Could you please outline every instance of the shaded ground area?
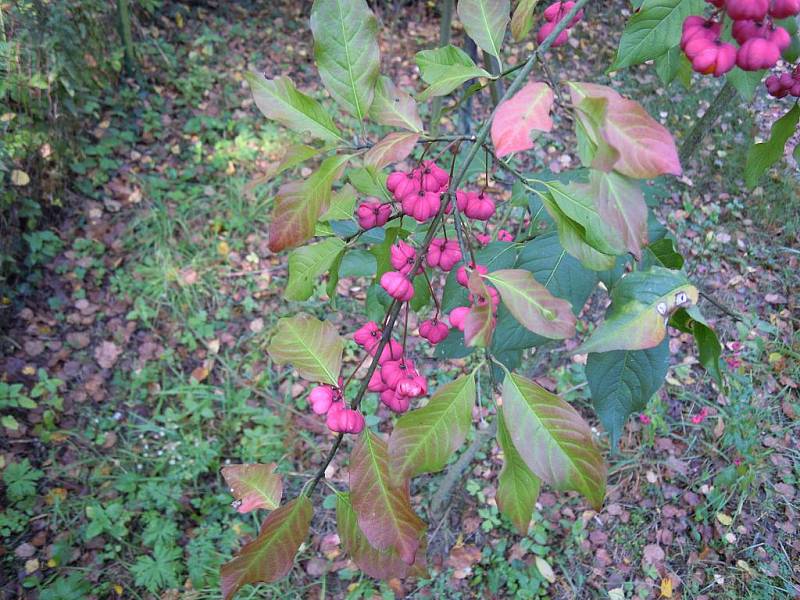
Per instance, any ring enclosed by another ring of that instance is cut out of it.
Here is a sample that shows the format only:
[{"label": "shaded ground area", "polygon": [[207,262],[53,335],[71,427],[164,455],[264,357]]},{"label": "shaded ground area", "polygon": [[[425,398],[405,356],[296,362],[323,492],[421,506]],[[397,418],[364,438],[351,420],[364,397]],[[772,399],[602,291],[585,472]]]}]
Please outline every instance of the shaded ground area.
[{"label": "shaded ground area", "polygon": [[[142,31],[145,70],[153,88],[120,91],[85,135],[80,196],[11,303],[2,306],[0,409],[5,427],[0,447],[4,507],[0,515],[0,598],[217,598],[218,568],[259,525],[255,517],[236,515],[218,470],[227,462],[279,462],[289,491],[298,491],[333,439],[307,409],[305,389],[290,372],[273,369],[263,349],[274,320],[297,309],[281,300],[286,260],[266,249],[266,228],[275,184],[251,185],[274,165],[288,145],[287,134],[259,117],[242,77],[251,68],[290,75],[307,90],[318,93],[305,5],[271,3],[272,8],[177,9],[157,26]],[[618,453],[610,456],[610,490],[604,511],[596,513],[570,494],[543,491],[529,535],[521,539],[495,509],[495,481],[501,465],[495,446],[486,444],[454,494],[444,521],[431,524],[431,579],[381,583],[362,578],[343,554],[335,532],[332,493],[319,491],[312,533],[287,581],[246,591],[241,597],[632,598],[800,598],[800,542],[796,531],[800,498],[798,253],[799,185],[796,172],[775,170],[755,192],[746,191],[740,177],[746,144],[753,132],[763,132],[779,112],[769,103],[728,112],[695,155],[682,182],[669,182],[656,210],[678,239],[690,273],[719,306],[703,305],[723,337],[729,390],[720,393],[699,365],[692,340],[673,331],[674,366],[645,420],[632,418]],[[608,2],[577,27],[571,44],[551,56],[554,79],[590,79],[612,84],[640,100],[677,135],[685,134],[713,97],[716,83],[705,79],[688,93],[677,84],[663,90],[650,67],[604,77],[623,19],[622,2]],[[400,10],[384,9],[383,67],[400,85],[419,88],[412,53],[434,43],[439,24],[423,3]],[[526,362],[527,372],[591,415],[580,358],[552,353]],[[310,302],[306,310],[330,317],[332,302],[342,331],[355,328],[364,282],[342,279],[335,299]],[[533,151],[531,168],[566,169],[579,163],[570,138],[554,136]],[[412,491],[421,514],[440,477],[420,478]],[[446,366],[423,360],[442,382],[464,367],[456,360]],[[342,452],[328,474],[340,489],[347,483]],[[606,295],[598,290],[586,312],[604,310]],[[345,362],[356,365],[355,345],[346,349]],[[518,57],[533,49],[522,43]]]}]

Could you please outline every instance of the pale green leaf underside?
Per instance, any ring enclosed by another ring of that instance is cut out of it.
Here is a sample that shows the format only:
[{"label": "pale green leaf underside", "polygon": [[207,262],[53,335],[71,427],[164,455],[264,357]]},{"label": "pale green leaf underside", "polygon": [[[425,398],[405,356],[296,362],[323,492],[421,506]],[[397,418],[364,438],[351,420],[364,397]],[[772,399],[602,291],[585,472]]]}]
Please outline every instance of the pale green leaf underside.
[{"label": "pale green leaf underside", "polygon": [[344,341],[330,322],[319,320],[307,314],[301,313],[291,317],[285,317],[279,320],[272,336],[268,349],[269,356],[278,364],[290,363],[304,379],[338,386],[338,377],[341,369]]},{"label": "pale green leaf underside", "polygon": [[329,269],[336,257],[345,248],[345,242],[337,237],[331,237],[320,242],[296,249],[289,254],[288,263],[289,276],[284,295],[287,300],[306,300],[312,295],[317,279]]}]

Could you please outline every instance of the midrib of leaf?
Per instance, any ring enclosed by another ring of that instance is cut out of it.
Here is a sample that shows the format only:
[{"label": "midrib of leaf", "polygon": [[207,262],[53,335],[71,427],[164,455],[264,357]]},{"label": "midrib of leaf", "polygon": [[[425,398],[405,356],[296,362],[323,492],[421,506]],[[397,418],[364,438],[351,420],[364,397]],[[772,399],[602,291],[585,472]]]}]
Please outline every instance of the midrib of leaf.
[{"label": "midrib of leaf", "polygon": [[[336,131],[334,124],[334,129],[330,128],[327,123],[322,122],[293,106],[289,101],[280,95],[276,94],[272,95],[277,99],[287,108],[291,111],[304,117],[311,120],[326,131],[333,135],[337,140],[344,141],[337,129]],[[301,93],[298,89],[294,91]]]},{"label": "midrib of leaf", "polygon": [[491,277],[491,275],[484,276],[495,284],[505,288],[508,291],[515,295],[527,300],[529,303],[533,304],[540,313],[543,313],[544,306],[534,297],[522,290],[496,278]]},{"label": "midrib of leaf", "polygon": [[[662,18],[653,17],[649,19],[641,19],[639,23],[656,22],[656,26],[650,28],[650,29],[641,39],[638,43],[633,46],[629,53],[630,54],[634,55],[638,54],[643,46],[647,46],[651,38],[655,36],[658,29],[658,24],[662,23],[672,16],[670,15],[679,9],[681,3],[679,0],[671,9],[667,7],[667,11]],[[666,8],[662,6],[661,9]]]},{"label": "midrib of leaf", "polygon": [[328,378],[328,383],[336,384],[336,377],[331,373],[327,367],[308,345],[305,342],[301,334],[290,325],[295,336],[299,343],[303,348],[309,354],[325,373]]},{"label": "midrib of leaf", "polygon": [[273,506],[277,506],[272,500],[271,496],[268,489],[264,486],[259,485],[257,482],[250,480],[249,484],[253,489],[253,490],[261,495],[263,499],[268,500],[269,505]]},{"label": "midrib of leaf", "polygon": [[486,12],[486,0],[479,0],[479,3],[481,11],[481,16],[484,22],[495,57],[499,59],[499,49],[497,48],[493,35],[492,37],[491,29]]},{"label": "midrib of leaf", "polygon": [[339,13],[343,44],[346,59],[350,85],[353,95],[354,103],[359,121],[363,121],[363,114],[360,101],[356,89],[355,82],[353,77],[352,66],[350,56],[349,44],[346,36],[345,23],[341,0],[337,0],[337,8]]},{"label": "midrib of leaf", "polygon": [[548,275],[547,281],[544,285],[545,289],[551,283],[554,277],[555,273],[558,269],[566,253],[566,250],[562,249],[556,262],[556,263],[552,269],[549,276]]},{"label": "midrib of leaf", "polygon": [[394,524],[395,530],[400,530],[399,524],[400,522],[393,508],[393,504],[387,488],[380,471],[378,459],[373,447],[372,433],[368,432],[365,439],[368,446],[369,457],[376,475],[375,478],[388,513]]}]

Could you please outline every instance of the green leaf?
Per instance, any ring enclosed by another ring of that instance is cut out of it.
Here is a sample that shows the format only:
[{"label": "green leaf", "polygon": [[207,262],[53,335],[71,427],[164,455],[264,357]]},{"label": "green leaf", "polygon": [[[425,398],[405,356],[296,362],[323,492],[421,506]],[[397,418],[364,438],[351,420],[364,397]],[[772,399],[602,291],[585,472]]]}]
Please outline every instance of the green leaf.
[{"label": "green leaf", "polygon": [[500,50],[509,20],[510,6],[510,0],[459,0],[457,7],[458,16],[462,22],[467,33],[481,49],[495,57],[500,58]]},{"label": "green leaf", "polygon": [[720,361],[722,350],[722,346],[715,331],[708,324],[698,307],[693,306],[686,309],[677,310],[670,320],[670,325],[681,331],[692,334],[698,347],[699,357],[700,362],[722,390],[724,379]]},{"label": "green leaf", "polygon": [[599,353],[589,353],[586,365],[586,375],[592,398],[593,405],[602,424],[609,433],[611,446],[615,448],[624,429],[625,422],[632,413],[642,411],[650,399],[662,385],[669,366],[669,341],[665,338],[658,346],[644,350],[621,350]]},{"label": "green leaf", "polygon": [[407,484],[395,486],[389,472],[389,458],[386,444],[377,434],[365,428],[358,439],[350,457],[350,488],[352,504],[357,516],[358,525],[372,547],[382,551],[394,549],[403,562],[409,565],[414,564],[426,526],[412,510]]},{"label": "green leaf", "polygon": [[609,70],[615,70],[642,63],[648,60],[657,58],[679,43],[681,36],[683,22],[688,16],[702,12],[705,5],[704,0],[645,0],[639,11],[635,12],[626,25],[620,40],[616,58]]},{"label": "green leaf", "polygon": [[684,273],[654,266],[646,271],[637,271],[624,276],[613,288],[611,292],[612,303],[606,318],[583,345],[575,353],[604,352],[615,350],[632,350],[652,348],[660,343],[666,335],[666,323],[672,313],[679,308],[685,308],[698,302],[698,290],[689,281]]},{"label": "green leaf", "polygon": [[380,278],[384,273],[392,269],[391,264],[391,248],[398,236],[400,229],[396,227],[386,229],[386,234],[383,242],[372,246],[369,251],[376,257],[376,278]]},{"label": "green leaf", "polygon": [[269,249],[274,252],[300,245],[314,235],[315,227],[321,212],[329,205],[332,184],[340,175],[351,155],[328,157],[309,178],[303,181],[292,181],[281,186],[276,196],[269,233]]},{"label": "green leaf", "polygon": [[476,392],[474,373],[463,376],[439,388],[424,407],[408,412],[397,420],[389,440],[390,471],[394,482],[399,486],[404,480],[423,473],[435,472],[444,468],[450,459],[463,443],[472,424],[472,408],[475,402]]},{"label": "green leaf", "polygon": [[310,500],[305,496],[300,496],[269,514],[263,523],[257,538],[244,546],[234,558],[222,566],[220,578],[222,593],[225,600],[230,600],[243,585],[251,583],[276,581],[288,574],[292,567],[295,554],[308,533],[313,512]]},{"label": "green leaf", "polygon": [[338,378],[341,368],[344,342],[332,324],[327,321],[321,321],[305,313],[300,313],[291,317],[284,317],[278,321],[267,350],[272,360],[279,364],[291,363],[298,372],[301,377],[310,381],[338,385]]},{"label": "green leaf", "polygon": [[314,39],[314,52],[321,79],[334,100],[360,121],[367,115],[374,98],[375,88],[380,68],[380,53],[377,36],[377,20],[364,0],[315,0],[311,10],[310,25]]},{"label": "green leaf", "polygon": [[641,256],[642,246],[648,243],[648,212],[643,193],[636,181],[615,172],[605,173],[591,169],[587,190],[597,209],[600,219],[619,239],[627,250],[637,258]]},{"label": "green leaf", "polygon": [[331,196],[329,206],[319,218],[320,221],[327,221],[348,220],[353,219],[354,215],[356,199],[355,191],[350,184],[346,184]]},{"label": "green leaf", "polygon": [[442,96],[448,94],[468,80],[479,77],[492,77],[489,73],[483,69],[476,66],[470,57],[460,49],[452,45],[448,45],[440,48],[421,51],[416,54],[416,61],[420,71],[422,79],[431,86],[419,95],[419,99],[423,101],[433,96]]},{"label": "green leaf", "polygon": [[387,135],[366,152],[364,156],[364,161],[366,165],[374,167],[376,169],[381,169],[393,163],[401,161],[408,157],[412,153],[417,142],[421,134],[412,132],[392,132]]},{"label": "green leaf", "polygon": [[414,296],[409,304],[412,310],[417,313],[429,304],[431,297],[430,285],[423,275],[417,275],[412,281],[414,289]]},{"label": "green leaf", "polygon": [[274,510],[279,506],[283,489],[281,477],[274,473],[277,463],[268,464],[253,464],[231,465],[222,468],[222,474],[227,484],[238,503],[237,512],[244,514],[256,509]]},{"label": "green leaf", "polygon": [[751,102],[765,74],[765,70],[757,71],[744,71],[738,67],[726,74],[726,81],[731,83],[735,87],[741,98],[747,102]]},{"label": "green leaf", "polygon": [[414,564],[410,566],[401,560],[397,552],[393,549],[380,551],[371,546],[368,540],[359,527],[357,517],[348,493],[341,493],[336,495],[336,506],[337,528],[342,545],[345,550],[360,569],[369,576],[378,579],[387,580],[391,578],[404,578],[409,576],[424,577],[426,572],[425,563],[425,557],[427,545],[427,538],[423,539]]},{"label": "green leaf", "polygon": [[773,124],[770,134],[770,138],[765,142],[755,144],[748,150],[745,169],[745,181],[751,189],[757,185],[758,181],[765,171],[774,164],[783,156],[785,145],[795,132],[800,116],[800,105],[796,104],[782,117]]},{"label": "green leaf", "polygon": [[670,237],[666,237],[649,244],[645,249],[641,263],[641,268],[646,269],[654,265],[664,267],[675,270],[679,270],[683,267],[684,259],[680,253],[676,249],[674,240]]},{"label": "green leaf", "polygon": [[376,273],[377,263],[375,256],[368,251],[356,248],[351,250],[347,253],[342,261],[339,273],[339,277],[374,277]]},{"label": "green leaf", "polygon": [[365,195],[379,198],[383,198],[387,201],[393,201],[385,185],[387,175],[371,167],[363,167],[354,169],[348,171],[348,178],[357,191]]},{"label": "green leaf", "polygon": [[306,300],[312,295],[316,281],[323,274],[328,271],[338,254],[344,250],[346,244],[340,239],[332,236],[320,242],[296,249],[289,253],[288,264],[289,278],[284,294],[285,299],[299,301]]},{"label": "green leaf", "polygon": [[533,14],[539,0],[519,0],[514,10],[511,20],[510,28],[512,33],[513,39],[518,42],[528,35],[533,25]]},{"label": "green leaf", "polygon": [[692,71],[690,63],[678,44],[672,47],[666,52],[655,59],[655,66],[658,76],[665,85],[669,84],[677,78],[684,88],[689,89],[691,82]]},{"label": "green leaf", "polygon": [[268,118],[274,120],[291,129],[298,132],[308,132],[314,137],[327,141],[342,142],[341,134],[326,110],[315,100],[298,91],[289,77],[280,77],[270,80],[259,74],[250,73],[245,76],[253,93],[255,103],[261,112]]},{"label": "green leaf", "polygon": [[553,339],[565,339],[575,335],[576,318],[568,301],[554,297],[542,284],[535,280],[531,272],[521,269],[509,269],[491,272],[483,277],[497,288],[505,305],[511,313],[521,324],[534,333]]},{"label": "green leaf", "polygon": [[497,420],[498,426],[497,439],[503,454],[503,466],[498,478],[496,498],[499,511],[510,519],[521,535],[526,536],[534,508],[539,495],[541,481],[527,466],[514,445],[505,423],[502,410],[498,408]]},{"label": "green leaf", "polygon": [[596,446],[589,426],[567,402],[522,376],[507,372],[503,385],[503,417],[514,446],[530,470],[546,483],[560,490],[574,490],[585,496],[596,510],[600,510],[604,499],[606,482],[606,467],[599,451]]},{"label": "green leaf", "polygon": [[378,124],[398,127],[418,133],[423,132],[423,124],[418,112],[416,101],[408,94],[397,87],[389,77],[380,76],[375,87],[375,96],[370,111],[370,115]]}]

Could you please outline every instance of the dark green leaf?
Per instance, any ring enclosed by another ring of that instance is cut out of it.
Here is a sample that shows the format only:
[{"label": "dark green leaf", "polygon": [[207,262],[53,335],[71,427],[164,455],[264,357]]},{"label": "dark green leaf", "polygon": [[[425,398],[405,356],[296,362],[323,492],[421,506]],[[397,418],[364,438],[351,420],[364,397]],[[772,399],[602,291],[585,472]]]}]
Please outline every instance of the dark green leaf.
[{"label": "dark green leaf", "polygon": [[754,144],[748,151],[745,169],[745,181],[750,188],[754,188],[765,171],[779,160],[783,156],[786,143],[793,135],[800,120],[800,105],[796,104],[786,114],[773,124],[769,138],[766,142]]}]

